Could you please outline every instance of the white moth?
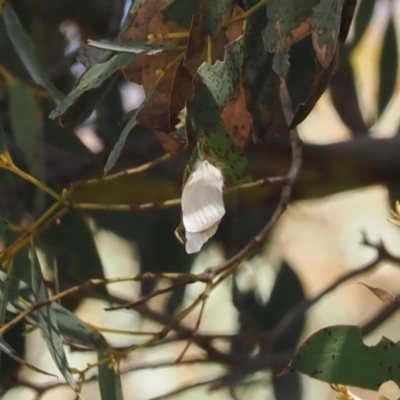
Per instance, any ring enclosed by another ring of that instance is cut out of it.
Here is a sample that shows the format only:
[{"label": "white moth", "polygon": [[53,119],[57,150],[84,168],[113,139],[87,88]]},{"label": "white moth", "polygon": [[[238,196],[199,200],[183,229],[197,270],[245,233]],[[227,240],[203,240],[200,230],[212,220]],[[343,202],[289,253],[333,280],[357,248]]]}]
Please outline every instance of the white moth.
[{"label": "white moth", "polygon": [[183,223],[186,233],[186,251],[190,254],[200,251],[201,247],[214,235],[225,212],[223,197],[223,175],[221,171],[206,160],[203,160],[196,164],[194,170],[189,177],[183,190],[181,204],[182,202]]}]

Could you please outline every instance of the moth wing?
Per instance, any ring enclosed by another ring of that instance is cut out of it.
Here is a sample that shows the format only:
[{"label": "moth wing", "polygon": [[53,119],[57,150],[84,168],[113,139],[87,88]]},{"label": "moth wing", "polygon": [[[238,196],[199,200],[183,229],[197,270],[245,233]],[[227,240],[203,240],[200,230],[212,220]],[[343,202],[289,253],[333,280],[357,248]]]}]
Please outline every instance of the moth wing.
[{"label": "moth wing", "polygon": [[214,235],[218,227],[218,223],[206,230],[201,232],[186,232],[186,243],[185,248],[187,253],[190,254],[199,252],[203,245],[205,243]]},{"label": "moth wing", "polygon": [[223,177],[221,172],[205,160],[192,174],[189,179],[183,190],[182,200],[183,223],[187,232],[195,233],[204,231],[210,228],[221,220],[225,213],[222,188],[223,188]]}]

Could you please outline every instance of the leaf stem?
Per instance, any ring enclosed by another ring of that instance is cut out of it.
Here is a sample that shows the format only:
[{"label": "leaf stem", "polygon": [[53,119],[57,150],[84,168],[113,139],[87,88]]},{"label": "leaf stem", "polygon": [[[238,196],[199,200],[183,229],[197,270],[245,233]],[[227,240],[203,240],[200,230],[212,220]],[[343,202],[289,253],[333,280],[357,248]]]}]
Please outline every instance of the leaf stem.
[{"label": "leaf stem", "polygon": [[268,4],[270,0],[260,0],[259,2],[249,9],[243,13],[233,18],[222,25],[222,28],[226,28],[233,24],[234,23],[243,19],[247,19],[257,11],[264,6]]}]

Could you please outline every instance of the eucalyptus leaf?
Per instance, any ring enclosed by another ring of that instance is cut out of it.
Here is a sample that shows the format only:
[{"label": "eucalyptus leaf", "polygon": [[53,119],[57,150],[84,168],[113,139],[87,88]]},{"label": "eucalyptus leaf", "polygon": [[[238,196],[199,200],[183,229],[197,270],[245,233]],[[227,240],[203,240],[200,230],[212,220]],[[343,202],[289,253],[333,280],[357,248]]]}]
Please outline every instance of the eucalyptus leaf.
[{"label": "eucalyptus leaf", "polygon": [[106,175],[115,164],[124,146],[126,140],[129,134],[132,130],[137,124],[137,117],[139,113],[147,103],[149,101],[150,101],[156,89],[154,88],[148,92],[144,100],[141,105],[133,114],[129,119],[122,132],[121,133],[119,138],[117,142],[114,146],[108,157],[106,164],[104,168],[104,174]]},{"label": "eucalyptus leaf", "polygon": [[185,48],[183,46],[171,45],[162,45],[145,43],[135,42],[128,42],[122,43],[104,40],[100,41],[88,40],[88,44],[96,48],[113,51],[115,52],[139,54],[144,53],[150,55],[156,54],[164,51],[181,50]]},{"label": "eucalyptus leaf", "polygon": [[342,326],[338,325],[324,328],[310,336],[300,347],[285,372],[297,371],[326,382],[364,388],[377,391],[383,383],[391,380],[400,386],[400,374],[399,370],[400,348],[397,344],[384,337],[375,346],[367,346],[362,339],[359,326]]},{"label": "eucalyptus leaf", "polygon": [[35,53],[34,45],[28,34],[25,31],[17,16],[11,6],[10,2],[6,2],[3,11],[3,16],[6,28],[12,43],[19,57],[35,82],[39,85],[43,86],[53,97],[57,103],[61,102],[64,96],[54,85],[46,75],[42,69]]},{"label": "eucalyptus leaf", "polygon": [[[101,397],[102,400],[123,400],[123,395],[120,375],[115,373],[114,367],[108,363],[101,363],[98,368],[98,380]],[[104,359],[110,357],[103,351],[98,351],[97,354],[98,360],[99,362]]]},{"label": "eucalyptus leaf", "polygon": [[[97,64],[87,70],[80,79],[76,86],[55,109],[51,112],[49,118],[54,119],[59,116],[63,116],[62,126],[71,128],[88,116],[95,105],[105,93],[101,92],[101,96],[97,93],[93,99],[89,97],[92,91],[103,89],[104,84],[119,71],[133,62],[137,54],[127,53],[122,53],[115,55],[103,63]],[[81,112],[83,107],[85,112]],[[88,108],[88,102],[91,108]],[[69,121],[71,118],[72,122]]]},{"label": "eucalyptus leaf", "polygon": [[194,84],[195,86],[193,98],[187,105],[187,112],[193,129],[198,135],[207,134],[211,132],[217,128],[222,110],[230,99],[235,96],[241,73],[241,68],[243,63],[244,45],[244,38],[241,36],[226,46],[225,57],[223,61],[218,61],[214,64],[203,63],[199,69],[195,78]]},{"label": "eucalyptus leaf", "polygon": [[[41,328],[49,350],[59,370],[70,386],[77,394],[79,390],[72,374],[65,352],[63,343],[55,314],[51,304],[39,308],[37,312],[38,316],[39,324]],[[31,266],[33,295],[36,303],[42,302],[48,300],[48,295],[37,254],[35,248],[32,247],[31,254]]]},{"label": "eucalyptus leaf", "polygon": [[8,81],[8,88],[10,103],[10,114],[14,137],[20,149],[23,150],[27,157],[27,161],[31,174],[43,180],[44,176],[43,137],[42,114],[30,90],[20,81]]}]

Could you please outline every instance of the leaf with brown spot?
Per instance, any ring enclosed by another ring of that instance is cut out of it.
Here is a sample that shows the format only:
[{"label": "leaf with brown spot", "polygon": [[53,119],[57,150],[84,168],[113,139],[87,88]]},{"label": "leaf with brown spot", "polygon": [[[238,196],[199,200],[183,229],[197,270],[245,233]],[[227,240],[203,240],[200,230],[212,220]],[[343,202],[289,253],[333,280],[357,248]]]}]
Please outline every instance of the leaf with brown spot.
[{"label": "leaf with brown spot", "polygon": [[311,25],[312,25],[312,38],[314,47],[318,60],[324,68],[328,68],[331,62],[336,50],[340,30],[341,18],[344,0],[323,0],[314,8]]},{"label": "leaf with brown spot", "polygon": [[231,99],[222,112],[221,118],[229,134],[232,138],[237,146],[241,148],[245,143],[251,131],[252,123],[252,118],[246,107],[245,94],[242,80],[238,85],[236,98]]},{"label": "leaf with brown spot", "polygon": [[383,302],[392,302],[397,300],[397,297],[383,289],[375,287],[373,287],[363,283],[359,283],[364,286],[368,289]]},{"label": "leaf with brown spot", "polygon": [[319,2],[319,0],[270,0],[267,7],[268,22],[263,34],[265,45],[268,51],[274,54],[274,58],[273,67],[275,72],[283,78],[287,75],[289,64],[288,55],[290,46],[301,40],[309,34],[311,30],[311,20],[313,9]]}]

